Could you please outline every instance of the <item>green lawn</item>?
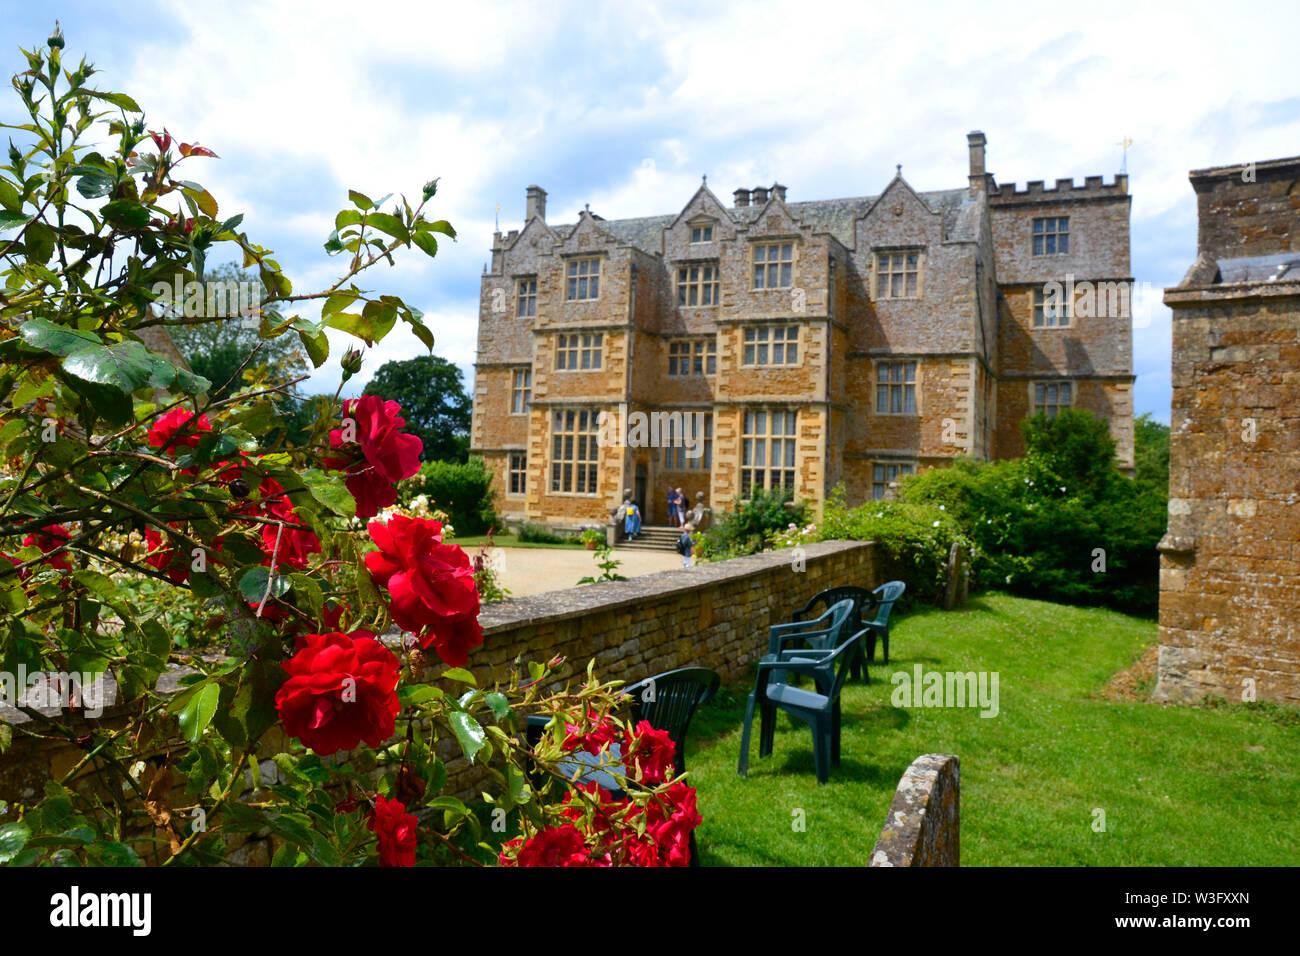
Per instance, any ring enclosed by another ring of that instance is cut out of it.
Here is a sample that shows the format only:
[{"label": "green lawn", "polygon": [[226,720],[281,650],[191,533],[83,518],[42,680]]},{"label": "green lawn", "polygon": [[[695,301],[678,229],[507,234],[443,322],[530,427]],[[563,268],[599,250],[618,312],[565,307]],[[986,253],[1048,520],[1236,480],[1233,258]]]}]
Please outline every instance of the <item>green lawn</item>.
[{"label": "green lawn", "polygon": [[[688,765],[704,821],[697,834],[704,865],[864,865],[878,835],[901,774],[916,756],[929,752],[955,753],[961,760],[961,857],[963,865],[1300,865],[1300,711],[1271,705],[1177,707],[1099,697],[1112,674],[1132,664],[1157,637],[1154,622],[1099,609],[1074,608],[989,593],[952,612],[923,609],[895,617],[889,667],[873,665],[871,686],[848,686],[843,699],[842,761],[825,787],[816,785],[808,727],[780,713],[772,757],[758,759],[758,727],[752,733],[749,778],[738,778],[736,768],[747,686],[725,689],[698,713],[692,725]],[[1000,714],[983,719],[976,708],[894,708],[889,674],[921,663],[926,670],[999,672]],[[1094,832],[1094,809],[1105,810],[1106,832]],[[801,810],[806,831],[794,831]]]},{"label": "green lawn", "polygon": [[[531,549],[540,548],[556,548],[579,549],[586,547],[580,542],[546,543],[522,542],[513,534],[497,534],[492,536],[491,543],[494,547]],[[448,543],[457,545],[466,551],[488,544],[489,540],[485,534],[476,536],[458,536],[448,539]]]}]

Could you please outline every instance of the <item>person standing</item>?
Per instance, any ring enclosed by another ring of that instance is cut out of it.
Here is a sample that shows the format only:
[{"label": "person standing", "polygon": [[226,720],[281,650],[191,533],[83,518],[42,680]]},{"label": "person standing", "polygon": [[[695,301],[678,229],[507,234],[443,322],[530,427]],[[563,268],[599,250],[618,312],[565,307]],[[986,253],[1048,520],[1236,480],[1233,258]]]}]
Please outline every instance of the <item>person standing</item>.
[{"label": "person standing", "polygon": [[677,492],[670,486],[667,495],[667,519],[670,526],[677,523]]},{"label": "person standing", "polygon": [[641,531],[641,515],[638,507],[628,496],[621,507],[624,519],[624,535],[630,540],[635,540]]},{"label": "person standing", "polygon": [[690,568],[692,565],[692,561],[695,543],[692,533],[694,529],[693,525],[689,524],[684,525],[676,547],[683,560],[683,568]]}]

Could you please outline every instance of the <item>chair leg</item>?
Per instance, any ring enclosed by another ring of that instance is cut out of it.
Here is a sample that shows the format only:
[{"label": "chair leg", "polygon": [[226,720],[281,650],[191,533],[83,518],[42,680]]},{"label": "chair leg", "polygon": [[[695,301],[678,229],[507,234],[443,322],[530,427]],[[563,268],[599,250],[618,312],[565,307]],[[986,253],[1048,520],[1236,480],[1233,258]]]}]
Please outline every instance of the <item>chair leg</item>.
[{"label": "chair leg", "polygon": [[865,652],[867,663],[874,663],[877,637],[876,632],[872,630],[868,639]]},{"label": "chair leg", "polygon": [[771,756],[773,747],[776,718],[776,708],[773,704],[764,703],[760,709],[760,742],[759,757]]},{"label": "chair leg", "polygon": [[751,693],[748,699],[740,749],[738,768],[738,775],[743,777],[747,776],[751,729],[755,705],[755,695]]},{"label": "chair leg", "polygon": [[840,701],[837,696],[833,706],[832,716],[830,756],[832,765],[839,765],[841,754],[840,744],[841,738],[841,714]]},{"label": "chair leg", "polygon": [[889,630],[887,626],[883,632],[882,638],[883,646],[883,657],[885,665],[889,663]]},{"label": "chair leg", "polygon": [[827,784],[829,777],[831,730],[829,723],[824,716],[819,716],[813,724],[814,740],[814,755],[817,780],[819,784]]}]

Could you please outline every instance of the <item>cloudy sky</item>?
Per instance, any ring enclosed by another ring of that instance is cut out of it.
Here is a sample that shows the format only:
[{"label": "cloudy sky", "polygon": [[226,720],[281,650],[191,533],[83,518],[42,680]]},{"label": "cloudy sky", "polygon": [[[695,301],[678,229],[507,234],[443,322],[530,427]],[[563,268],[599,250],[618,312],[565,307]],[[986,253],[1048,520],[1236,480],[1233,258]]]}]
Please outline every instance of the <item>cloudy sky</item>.
[{"label": "cloudy sky", "polygon": [[[226,0],[216,3],[4,0],[0,67],[14,73],[25,66],[16,47],[41,45],[58,16],[71,54],[89,56],[101,70],[100,88],[131,93],[145,110],[149,125],[213,148],[222,158],[193,171],[260,244],[271,247],[299,289],[329,285],[340,264],[321,249],[350,187],[376,197],[395,190],[416,197],[426,179],[442,177],[434,212],[460,230],[459,243],[444,242],[436,261],[414,252],[371,273],[366,286],[396,293],[425,311],[441,353],[472,375],[479,284],[499,203],[501,230],[522,226],[525,186],[536,182],[548,190],[548,221],[571,221],[584,204],[610,219],[680,210],[706,173],[716,193],[780,179],[791,201],[877,194],[899,164],[917,190],[961,187],[967,176],[966,132],[979,128],[988,136],[988,166],[1000,183],[1115,173],[1122,162],[1119,141],[1128,136],[1134,278],[1157,289],[1177,283],[1194,258],[1196,222],[1188,169],[1300,154],[1299,8],[1295,3],[1025,4],[700,3],[485,3]],[[1169,312],[1159,305],[1133,334],[1138,410],[1169,421]],[[360,383],[384,361],[423,353],[415,338],[399,328],[369,356]],[[333,360],[312,380],[316,390],[334,390],[339,373]],[[0,117],[12,122],[13,94],[1,99]]]}]

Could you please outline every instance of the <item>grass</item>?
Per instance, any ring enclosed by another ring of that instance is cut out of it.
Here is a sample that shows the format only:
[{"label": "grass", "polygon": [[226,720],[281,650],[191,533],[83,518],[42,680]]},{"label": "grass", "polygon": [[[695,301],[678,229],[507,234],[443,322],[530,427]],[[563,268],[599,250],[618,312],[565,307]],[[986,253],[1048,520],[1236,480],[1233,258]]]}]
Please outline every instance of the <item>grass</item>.
[{"label": "grass", "polygon": [[[527,542],[521,542],[515,534],[493,534],[491,541],[492,546],[496,547],[529,549],[544,548],[581,549],[585,547],[581,542],[545,543]],[[458,536],[448,539],[448,543],[457,545],[466,550],[489,544],[488,535],[464,536]]]},{"label": "grass", "polygon": [[[694,718],[688,764],[704,822],[697,833],[703,865],[864,865],[879,834],[901,775],[914,757],[932,752],[957,754],[961,760],[961,859],[963,865],[1165,866],[1300,865],[1300,711],[1268,704],[1179,707],[1101,697],[1110,676],[1133,663],[1156,638],[1155,622],[1100,609],[1076,608],[988,593],[949,613],[923,608],[896,619],[891,641],[891,665],[874,664],[871,684],[847,686],[843,698],[842,761],[824,787],[815,782],[810,730],[780,713],[772,757],[758,758],[758,728],[753,731],[748,779],[735,773],[746,697],[751,685],[725,689]],[[918,662],[926,670],[999,672],[1000,714],[982,719],[977,708],[895,708],[890,701],[892,672],[911,671]],[[1097,809],[1105,812],[1105,833],[1093,830]]]}]

